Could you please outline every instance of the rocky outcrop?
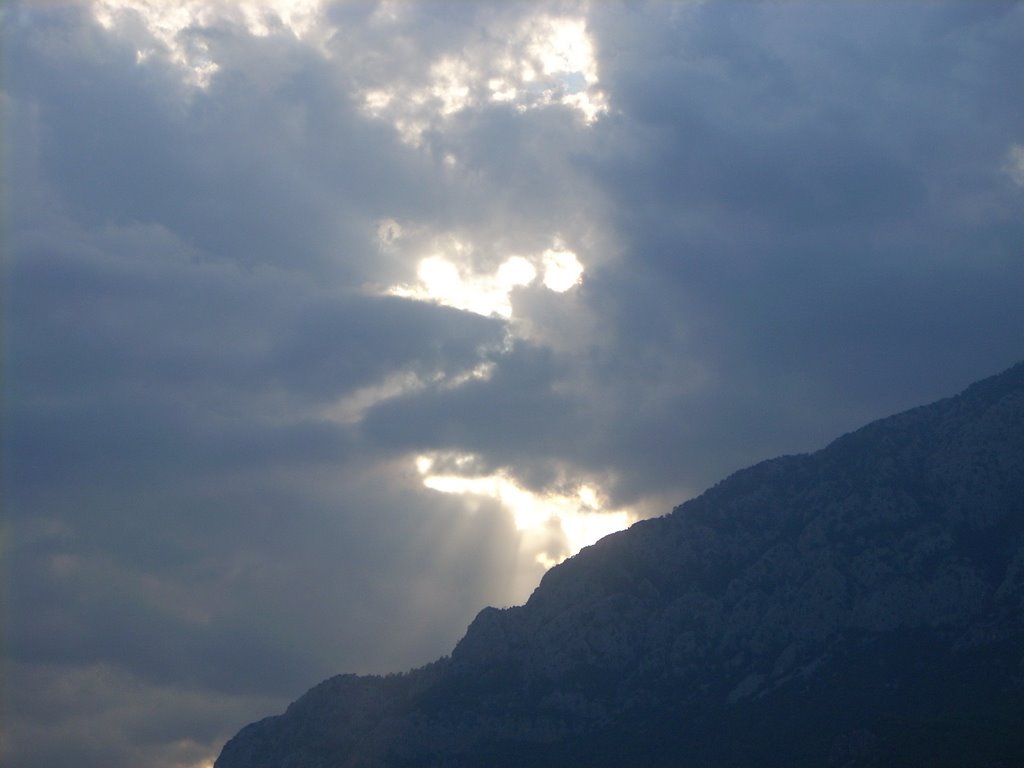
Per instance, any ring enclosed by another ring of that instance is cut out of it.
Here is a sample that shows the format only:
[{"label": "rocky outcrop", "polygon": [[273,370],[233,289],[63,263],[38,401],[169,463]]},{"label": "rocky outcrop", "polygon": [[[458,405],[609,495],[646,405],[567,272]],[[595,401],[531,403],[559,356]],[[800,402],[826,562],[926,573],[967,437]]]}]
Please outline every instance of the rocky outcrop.
[{"label": "rocky outcrop", "polygon": [[449,658],[404,675],[381,678],[337,677],[313,689],[282,714],[247,727],[225,746],[216,768],[303,768],[343,766],[609,765],[1010,766],[1024,765],[1024,368],[1024,363],[948,399],[873,423],[810,455],[781,457],[739,472],[665,517],[642,522],[604,539],[548,572],[525,606],[481,611]]}]

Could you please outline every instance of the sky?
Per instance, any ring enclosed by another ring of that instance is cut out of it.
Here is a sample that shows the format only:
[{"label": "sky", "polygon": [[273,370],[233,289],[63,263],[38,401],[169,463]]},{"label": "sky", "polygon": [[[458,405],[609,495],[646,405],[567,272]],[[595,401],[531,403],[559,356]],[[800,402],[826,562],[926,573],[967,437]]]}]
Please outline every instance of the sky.
[{"label": "sky", "polygon": [[814,450],[868,421],[949,395],[1024,358],[1024,8],[1020,2],[658,2],[472,3],[99,0],[93,3],[11,2],[1,7],[3,148],[3,720],[0,761],[11,768],[208,768],[225,740],[332,674],[400,672],[447,654],[480,608],[524,602],[546,569],[607,533],[669,510],[740,468],[777,455]]}]

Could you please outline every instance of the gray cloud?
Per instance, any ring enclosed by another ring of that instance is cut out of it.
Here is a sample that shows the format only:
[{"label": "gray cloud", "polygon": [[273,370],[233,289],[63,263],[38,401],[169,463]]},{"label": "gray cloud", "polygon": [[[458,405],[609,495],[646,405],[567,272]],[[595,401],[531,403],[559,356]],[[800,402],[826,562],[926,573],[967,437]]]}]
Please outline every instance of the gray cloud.
[{"label": "gray cloud", "polygon": [[[1024,14],[1019,3],[827,6],[793,3],[593,4],[586,13],[600,83],[577,93],[580,74],[539,73],[512,101],[489,100],[504,55],[540,66],[529,46],[550,30],[533,17],[577,17],[581,5],[398,4],[391,19],[385,6],[341,3],[327,9],[315,34],[250,34],[229,7],[176,38],[220,65],[205,90],[189,84],[186,66],[132,14],[105,30],[87,6],[13,6],[0,16],[7,59],[3,101],[8,136],[4,436],[9,579],[6,686],[12,726],[4,762],[20,765],[195,767],[243,722],[274,712],[306,687],[335,672],[400,670],[446,653],[479,607],[524,599],[543,571],[534,554],[558,555],[557,536],[521,530],[509,503],[427,490],[413,460],[424,453],[449,472],[502,473],[525,489],[570,494],[584,481],[638,514],[660,513],[736,468],[779,453],[812,449],[864,421],[941,396],[1019,359],[1024,343],[1024,189],[1006,168],[1024,138],[1017,72],[1024,71]],[[559,295],[536,281],[511,291],[511,320],[391,295],[386,289],[415,282],[417,261],[432,254],[454,259],[468,281],[517,254],[534,260],[558,241],[584,264],[583,284]],[[565,95],[606,96],[610,110],[591,124]],[[377,114],[367,106],[373,89],[390,90]]]}]

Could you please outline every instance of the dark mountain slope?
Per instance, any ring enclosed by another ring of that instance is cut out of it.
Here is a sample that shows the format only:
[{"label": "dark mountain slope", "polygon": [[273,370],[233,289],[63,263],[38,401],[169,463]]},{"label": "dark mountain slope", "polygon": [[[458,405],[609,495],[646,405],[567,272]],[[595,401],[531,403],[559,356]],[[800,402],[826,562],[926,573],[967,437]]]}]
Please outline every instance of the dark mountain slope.
[{"label": "dark mountain slope", "polygon": [[303,768],[345,766],[603,765],[1024,766],[1024,363],[946,400],[873,423],[814,454],[773,459],[737,473],[664,518],[646,521],[604,539],[548,573],[524,607],[482,610],[449,658],[404,675],[382,678],[336,677],[311,690],[280,716],[247,727],[225,746],[216,768]]}]

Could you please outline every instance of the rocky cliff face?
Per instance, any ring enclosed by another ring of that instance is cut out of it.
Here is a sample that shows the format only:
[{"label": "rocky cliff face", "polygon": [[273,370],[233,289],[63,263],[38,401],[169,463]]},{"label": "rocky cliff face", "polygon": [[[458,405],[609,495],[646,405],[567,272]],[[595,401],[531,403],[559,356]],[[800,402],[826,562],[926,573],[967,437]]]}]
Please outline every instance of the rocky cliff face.
[{"label": "rocky cliff face", "polygon": [[1023,363],[954,397],[871,424],[810,455],[776,458],[737,473],[670,514],[608,537],[548,573],[525,606],[481,611],[449,658],[402,676],[333,678],[311,690],[283,714],[246,727],[227,744],[215,768],[302,768],[346,766],[736,765],[877,766],[1024,766],[1024,368]]}]

